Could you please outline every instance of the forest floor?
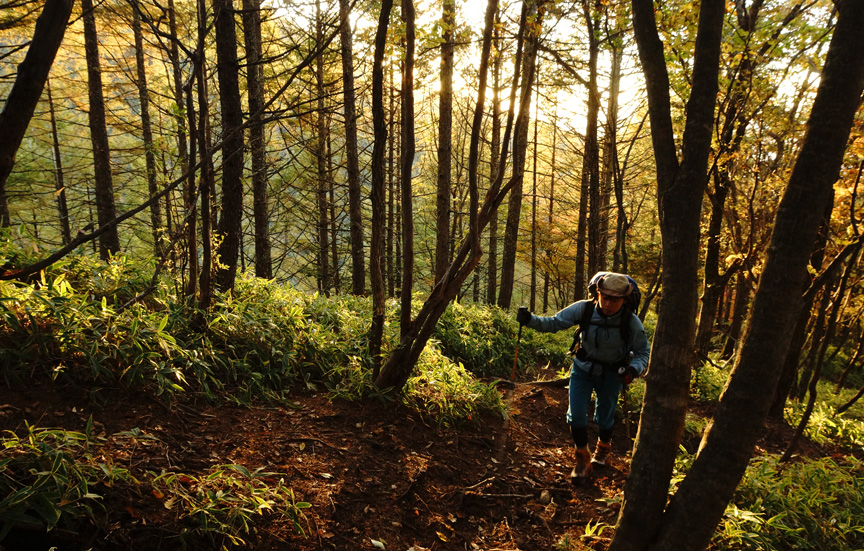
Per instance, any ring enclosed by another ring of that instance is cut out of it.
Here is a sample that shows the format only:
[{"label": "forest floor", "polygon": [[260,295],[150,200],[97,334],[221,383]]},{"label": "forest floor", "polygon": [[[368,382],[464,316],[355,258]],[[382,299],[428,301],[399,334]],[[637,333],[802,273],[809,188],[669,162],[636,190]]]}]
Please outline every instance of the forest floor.
[{"label": "forest floor", "polygon": [[[566,536],[579,547],[605,549],[612,527],[584,538],[586,525],[614,525],[629,464],[629,446],[624,422],[618,425],[611,463],[577,485],[571,484],[572,448],[564,419],[567,406],[567,388],[518,383],[513,390],[510,421],[495,417],[474,420],[468,426],[445,430],[430,426],[405,407],[372,399],[359,402],[329,399],[325,392],[293,395],[294,407],[241,407],[176,403],[171,407],[144,395],[102,390],[108,399],[101,407],[92,404],[85,389],[48,384],[14,390],[0,385],[0,430],[13,430],[21,435],[25,419],[31,426],[82,431],[91,415],[98,435],[107,438],[102,454],[140,480],[149,472],[169,471],[204,476],[213,465],[236,464],[277,473],[294,492],[296,500],[311,503],[299,521],[306,535],[297,534],[289,520],[272,515],[254,516],[254,532],[246,538],[249,549],[346,550],[550,550]],[[116,486],[104,491],[104,529],[82,530],[75,537],[59,529],[45,535],[17,531],[0,544],[0,550],[165,550],[179,549],[175,515],[160,494]],[[791,429],[785,425],[768,430],[760,448],[781,452]],[[138,428],[143,439],[115,438],[114,434]],[[217,538],[217,542],[191,548],[235,548]],[[820,454],[809,442],[802,453]],[[630,427],[635,437],[636,422],[634,412]]]}]

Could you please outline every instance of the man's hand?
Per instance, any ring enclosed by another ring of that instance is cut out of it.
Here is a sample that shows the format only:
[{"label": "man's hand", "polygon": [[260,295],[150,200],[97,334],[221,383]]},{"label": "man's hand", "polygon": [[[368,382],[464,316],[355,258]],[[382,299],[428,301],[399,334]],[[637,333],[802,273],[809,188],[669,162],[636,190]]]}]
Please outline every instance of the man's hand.
[{"label": "man's hand", "polygon": [[532,315],[528,308],[524,306],[520,306],[517,312],[516,319],[519,324],[523,326],[527,325],[532,319]]},{"label": "man's hand", "polygon": [[638,373],[634,367],[628,365],[620,367],[618,371],[618,376],[623,386],[627,386],[635,379],[639,377]]}]

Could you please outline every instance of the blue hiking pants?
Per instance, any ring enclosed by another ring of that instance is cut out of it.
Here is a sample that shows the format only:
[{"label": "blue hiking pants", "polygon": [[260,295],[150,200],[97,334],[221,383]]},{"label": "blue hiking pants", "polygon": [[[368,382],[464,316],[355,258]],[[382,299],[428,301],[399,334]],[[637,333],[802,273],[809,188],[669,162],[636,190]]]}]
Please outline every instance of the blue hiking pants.
[{"label": "blue hiking pants", "polygon": [[588,413],[592,391],[596,393],[596,401],[593,419],[599,430],[611,430],[614,424],[618,396],[622,385],[614,369],[600,369],[600,374],[595,376],[574,365],[570,372],[569,393],[569,405],[567,415],[567,422],[570,427],[579,429],[587,427],[588,421]]}]

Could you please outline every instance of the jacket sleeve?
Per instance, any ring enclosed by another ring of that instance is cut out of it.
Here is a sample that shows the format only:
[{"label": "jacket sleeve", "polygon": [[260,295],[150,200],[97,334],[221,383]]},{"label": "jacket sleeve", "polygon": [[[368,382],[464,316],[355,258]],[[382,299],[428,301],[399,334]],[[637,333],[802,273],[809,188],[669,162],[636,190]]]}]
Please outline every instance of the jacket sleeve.
[{"label": "jacket sleeve", "polygon": [[640,375],[644,372],[648,365],[650,354],[650,345],[643,325],[636,315],[631,315],[631,331],[630,344],[631,350],[634,354],[633,358],[630,364]]},{"label": "jacket sleeve", "polygon": [[583,311],[585,301],[579,301],[568,306],[561,310],[552,317],[547,317],[532,315],[532,319],[526,326],[540,332],[555,332],[567,329],[577,324],[581,318]]}]

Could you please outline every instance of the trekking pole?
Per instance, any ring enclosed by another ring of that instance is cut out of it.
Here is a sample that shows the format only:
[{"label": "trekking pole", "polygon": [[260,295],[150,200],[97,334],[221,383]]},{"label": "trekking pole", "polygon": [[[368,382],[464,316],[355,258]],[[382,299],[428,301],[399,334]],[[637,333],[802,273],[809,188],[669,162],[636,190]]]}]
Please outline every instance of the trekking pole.
[{"label": "trekking pole", "polygon": [[630,415],[630,411],[629,400],[627,394],[627,385],[622,385],[622,391],[621,389],[623,404],[626,434],[628,445],[628,449],[632,449],[631,426]]}]

